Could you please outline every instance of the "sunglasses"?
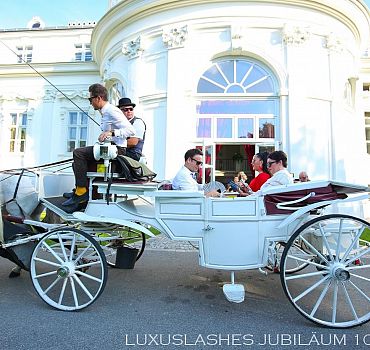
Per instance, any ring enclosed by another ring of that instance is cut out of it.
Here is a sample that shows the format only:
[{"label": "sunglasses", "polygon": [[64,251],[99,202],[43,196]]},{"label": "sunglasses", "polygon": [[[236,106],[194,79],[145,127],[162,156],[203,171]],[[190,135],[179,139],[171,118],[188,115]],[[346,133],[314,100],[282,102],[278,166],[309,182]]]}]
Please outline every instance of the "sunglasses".
[{"label": "sunglasses", "polygon": [[93,99],[98,97],[100,96],[92,96],[88,98],[89,102],[91,103]]},{"label": "sunglasses", "polygon": [[277,163],[277,161],[270,161],[272,162],[267,162],[267,166],[268,168],[271,167],[272,164]]},{"label": "sunglasses", "polygon": [[197,161],[196,159],[192,158],[190,159],[192,160],[197,163],[195,164],[198,166],[199,166],[203,164],[203,162],[201,161]]},{"label": "sunglasses", "polygon": [[122,108],[120,109],[124,112],[132,111],[135,109],[131,107],[127,107],[129,108]]}]

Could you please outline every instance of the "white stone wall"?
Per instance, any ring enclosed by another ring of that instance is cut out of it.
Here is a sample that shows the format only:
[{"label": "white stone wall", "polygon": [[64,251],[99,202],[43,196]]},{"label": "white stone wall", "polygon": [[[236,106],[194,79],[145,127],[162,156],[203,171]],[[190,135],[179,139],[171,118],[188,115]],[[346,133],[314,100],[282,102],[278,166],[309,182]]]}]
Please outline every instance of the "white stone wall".
[{"label": "white stone wall", "polygon": [[[0,50],[0,154],[0,169],[6,169],[37,165],[56,161],[72,157],[67,151],[67,138],[68,112],[79,110],[72,103],[36,72],[40,73],[82,109],[94,115],[87,99],[89,85],[101,81],[96,62],[74,62],[75,43],[90,43],[92,28],[67,28],[55,30],[17,30],[0,33],[1,40],[10,48],[1,45]],[[10,124],[10,113],[27,113],[27,129],[26,150],[24,154],[9,152]],[[17,57],[10,49],[15,50],[20,43],[33,46],[31,67],[24,63],[17,63]],[[99,128],[89,121],[89,144],[94,143],[99,133]],[[98,122],[100,115],[95,115]]]},{"label": "white stone wall", "polygon": [[[366,184],[366,176],[351,165],[353,157],[359,162],[365,162],[363,122],[360,106],[360,87],[356,81],[359,74],[358,60],[362,49],[367,44],[369,28],[369,13],[357,3],[348,0],[341,2],[324,0],[321,12],[311,1],[306,1],[304,8],[288,0],[284,3],[239,1],[212,2],[198,1],[188,2],[181,7],[181,2],[155,1],[148,3],[137,1],[119,3],[95,29],[92,43],[99,65],[110,59],[112,75],[121,75],[128,95],[141,103],[142,117],[152,125],[147,134],[152,143],[147,142],[145,149],[150,165],[163,177],[168,178],[174,175],[182,161],[184,151],[194,145],[196,88],[199,77],[217,57],[252,57],[267,65],[275,74],[280,86],[281,101],[279,138],[280,147],[289,154],[289,169],[296,174],[305,168],[313,179],[328,178]],[[352,21],[336,15],[334,10],[343,11]],[[180,33],[186,27],[186,34],[182,40],[172,32]],[[160,158],[155,153],[152,144],[160,151]]]}]

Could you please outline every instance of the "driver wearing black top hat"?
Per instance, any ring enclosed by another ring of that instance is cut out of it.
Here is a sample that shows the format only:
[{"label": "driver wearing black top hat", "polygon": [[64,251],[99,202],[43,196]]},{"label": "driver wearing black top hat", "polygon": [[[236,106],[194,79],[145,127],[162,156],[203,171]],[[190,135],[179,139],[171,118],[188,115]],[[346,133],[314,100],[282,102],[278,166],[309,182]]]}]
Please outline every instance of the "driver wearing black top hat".
[{"label": "driver wearing black top hat", "polygon": [[146,125],[144,121],[140,118],[136,117],[134,114],[134,109],[136,105],[135,103],[132,103],[130,98],[125,97],[120,99],[117,107],[121,110],[126,117],[129,122],[131,123],[135,130],[135,134],[127,139],[127,143],[126,156],[127,156],[136,160],[139,161],[142,154],[145,138],[146,129]]}]

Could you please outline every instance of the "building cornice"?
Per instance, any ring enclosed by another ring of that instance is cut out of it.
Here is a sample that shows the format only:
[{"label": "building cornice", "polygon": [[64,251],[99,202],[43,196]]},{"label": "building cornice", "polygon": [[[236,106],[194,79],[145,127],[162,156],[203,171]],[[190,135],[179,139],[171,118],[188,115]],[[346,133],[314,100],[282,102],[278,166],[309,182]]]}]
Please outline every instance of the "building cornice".
[{"label": "building cornice", "polygon": [[[150,1],[144,0],[126,0],[120,2],[109,10],[97,24],[94,29],[92,35],[92,49],[96,60],[100,64],[106,51],[112,37],[126,27],[138,21],[153,15],[171,10],[195,6],[218,4],[225,3],[225,0],[154,0]],[[325,14],[341,22],[352,32],[355,39],[358,44],[368,41],[370,22],[370,14],[368,8],[362,0],[274,0],[241,0],[237,1],[227,0],[228,4],[234,3],[239,5],[243,3],[250,5],[257,5],[266,4],[297,7],[309,9]]]},{"label": "building cornice", "polygon": [[[75,75],[76,73],[84,75],[87,74],[99,74],[99,69],[95,62],[66,62],[56,63],[31,63],[32,68],[25,64],[0,64],[0,77],[10,77],[14,76],[18,77],[31,76],[39,76],[38,72],[45,76],[64,75]],[[35,70],[31,69],[34,68]]]}]

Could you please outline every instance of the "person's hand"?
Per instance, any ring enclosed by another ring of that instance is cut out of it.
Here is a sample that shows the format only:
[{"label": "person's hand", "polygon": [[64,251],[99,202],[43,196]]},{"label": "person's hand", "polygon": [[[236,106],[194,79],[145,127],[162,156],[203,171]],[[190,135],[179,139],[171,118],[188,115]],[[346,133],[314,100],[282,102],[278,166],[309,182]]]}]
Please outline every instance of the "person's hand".
[{"label": "person's hand", "polygon": [[206,197],[220,197],[221,194],[216,190],[212,190],[206,194]]},{"label": "person's hand", "polygon": [[104,131],[106,132],[102,132],[99,136],[98,138],[99,142],[103,142],[107,137],[112,137],[112,132],[110,131]]}]

